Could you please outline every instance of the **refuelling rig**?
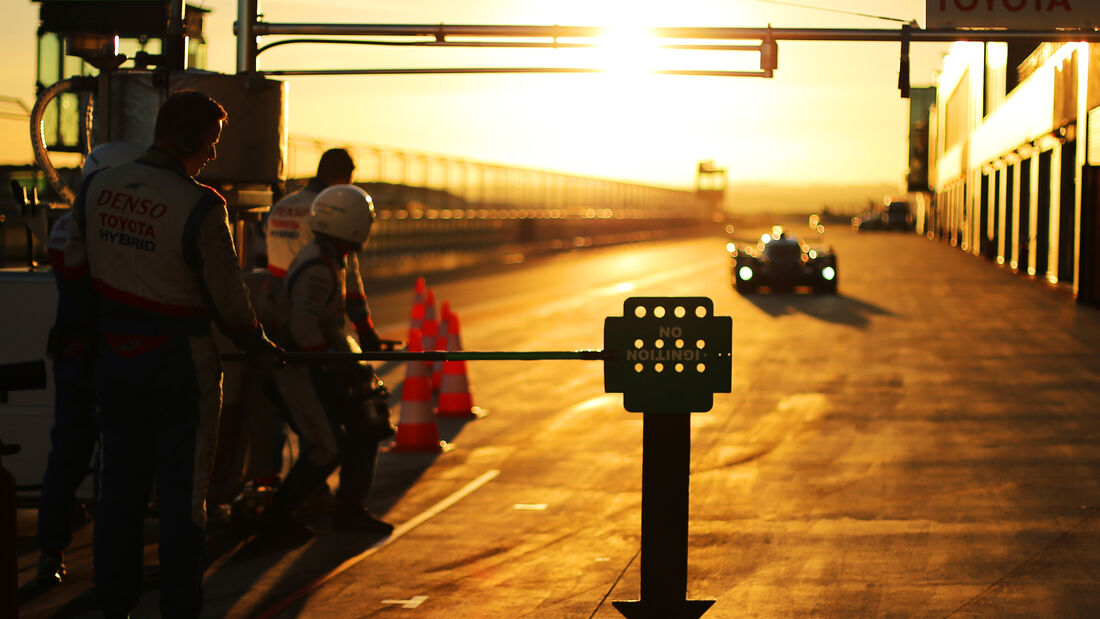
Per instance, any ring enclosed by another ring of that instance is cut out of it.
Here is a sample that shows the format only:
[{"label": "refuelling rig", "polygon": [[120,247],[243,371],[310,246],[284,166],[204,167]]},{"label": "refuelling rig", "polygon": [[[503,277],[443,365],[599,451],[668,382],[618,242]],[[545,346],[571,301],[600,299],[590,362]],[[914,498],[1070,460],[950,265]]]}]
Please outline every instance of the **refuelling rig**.
[{"label": "refuelling rig", "polygon": [[[5,238],[16,236],[24,247],[16,249],[21,268],[0,270],[0,297],[6,300],[0,319],[0,338],[6,343],[0,353],[0,365],[44,358],[46,339],[56,311],[56,291],[51,271],[37,266],[45,261],[46,239],[54,221],[71,206],[80,176],[55,168],[50,155],[63,151],[85,155],[96,145],[114,141],[151,145],[157,110],[170,92],[191,88],[212,96],[225,107],[231,119],[218,144],[218,157],[201,172],[199,180],[216,188],[226,199],[240,256],[249,256],[246,223],[259,220],[270,207],[283,176],[287,143],[285,83],[248,72],[230,75],[201,70],[205,53],[202,28],[205,11],[176,0],[130,0],[103,2],[41,0],[39,38],[39,92],[30,113],[30,134],[35,160],[58,200],[39,202],[37,188],[15,194],[23,201],[21,217],[3,223]],[[4,466],[13,473],[20,490],[34,491],[44,472],[53,417],[52,378],[47,370],[47,389],[13,391],[0,406],[4,443],[23,445],[19,453],[4,457]],[[86,481],[79,494],[91,496],[91,483]],[[3,254],[10,266],[13,247]],[[20,388],[5,379],[4,388]]]}]

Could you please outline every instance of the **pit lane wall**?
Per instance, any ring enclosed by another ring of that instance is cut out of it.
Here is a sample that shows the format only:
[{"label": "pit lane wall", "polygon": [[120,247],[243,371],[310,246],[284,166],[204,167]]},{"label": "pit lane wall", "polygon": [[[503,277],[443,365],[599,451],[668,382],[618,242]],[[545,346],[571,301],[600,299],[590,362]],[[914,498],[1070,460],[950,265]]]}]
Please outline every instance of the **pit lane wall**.
[{"label": "pit lane wall", "polygon": [[1095,129],[1089,121],[1100,121],[1100,45],[1084,43],[1031,43],[957,42],[944,61],[937,89],[937,99],[929,118],[932,198],[919,231],[1072,295],[1079,302],[1095,304],[1100,300],[1097,212],[1100,207],[1100,124]]}]

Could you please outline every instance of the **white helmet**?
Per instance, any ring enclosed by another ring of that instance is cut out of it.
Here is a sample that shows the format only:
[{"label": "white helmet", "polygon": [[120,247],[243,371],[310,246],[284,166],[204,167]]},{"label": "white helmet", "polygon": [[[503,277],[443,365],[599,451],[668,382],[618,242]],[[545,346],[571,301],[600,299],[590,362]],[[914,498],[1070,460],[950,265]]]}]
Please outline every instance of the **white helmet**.
[{"label": "white helmet", "polygon": [[310,228],[316,234],[323,234],[361,246],[366,244],[375,216],[372,198],[356,185],[343,184],[331,186],[321,191],[313,201],[310,212]]},{"label": "white helmet", "polygon": [[139,145],[131,142],[108,142],[96,146],[86,157],[82,167],[82,177],[86,178],[91,174],[101,169],[132,161],[142,155],[145,149]]}]

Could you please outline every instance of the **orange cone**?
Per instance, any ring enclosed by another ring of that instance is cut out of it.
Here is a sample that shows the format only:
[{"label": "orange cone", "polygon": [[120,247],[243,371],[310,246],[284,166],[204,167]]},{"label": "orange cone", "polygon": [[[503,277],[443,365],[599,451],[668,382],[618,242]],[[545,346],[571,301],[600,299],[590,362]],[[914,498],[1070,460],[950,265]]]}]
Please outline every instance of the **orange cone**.
[{"label": "orange cone", "polygon": [[427,288],[425,297],[423,318],[420,328],[424,350],[428,351],[435,350],[435,339],[438,335],[439,325],[435,308],[435,296],[433,289]]},{"label": "orange cone", "polygon": [[422,329],[423,322],[426,312],[426,285],[424,277],[418,277],[415,284],[415,290],[414,303],[412,307],[411,314],[410,329]]},{"label": "orange cone", "polygon": [[[443,350],[443,345],[446,342],[439,342],[439,329],[440,325],[436,318],[434,291],[428,287],[426,297],[425,314],[421,331],[424,350],[429,351],[434,351]],[[429,379],[432,375],[433,361],[427,364]],[[432,392],[434,396],[438,393],[438,387],[432,382]]]},{"label": "orange cone", "polygon": [[[461,418],[479,418],[485,416],[486,412],[482,409],[474,405],[472,394],[470,390],[465,361],[459,360],[446,360],[444,364],[441,386],[437,409],[438,417]],[[447,351],[461,351],[462,347],[459,332],[458,316],[452,313],[449,317],[448,323],[449,341],[447,347]]]},{"label": "orange cone", "polygon": [[[439,350],[438,343],[439,323],[432,319],[426,319],[422,329],[416,329],[420,332],[422,345],[425,350],[432,351]],[[429,368],[428,373],[430,378],[430,369],[432,362],[426,362]]]},{"label": "orange cone", "polygon": [[[432,411],[432,396],[428,362],[424,361],[408,361],[406,375],[402,390],[402,402],[395,442],[390,451],[440,453],[448,450],[451,446],[439,438],[438,427]],[[409,352],[423,352],[423,346],[419,330],[411,329],[409,336]]]},{"label": "orange cone", "polygon": [[459,322],[457,314],[451,312],[448,317],[448,326],[447,331],[448,335],[447,350],[452,351],[463,351],[464,349],[462,345],[459,327]]},{"label": "orange cone", "polygon": [[[448,302],[444,301],[441,306],[441,317],[439,323],[439,327],[435,346],[435,350],[445,351],[450,350],[449,345],[449,320],[452,314],[450,307]],[[444,369],[444,361],[435,361],[432,365],[432,383],[433,393],[438,396],[441,389],[441,385]]]}]

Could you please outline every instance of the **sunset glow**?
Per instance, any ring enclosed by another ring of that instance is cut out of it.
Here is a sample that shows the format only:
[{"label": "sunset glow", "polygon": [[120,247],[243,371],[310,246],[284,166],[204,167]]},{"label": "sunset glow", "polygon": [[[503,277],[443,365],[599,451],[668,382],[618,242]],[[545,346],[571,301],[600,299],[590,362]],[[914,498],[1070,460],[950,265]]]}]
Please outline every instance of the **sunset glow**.
[{"label": "sunset glow", "polygon": [[650,29],[634,25],[619,25],[608,28],[600,39],[599,45],[591,52],[596,59],[595,66],[613,72],[628,74],[642,74],[651,72],[658,68],[661,40],[651,34]]},{"label": "sunset glow", "polygon": [[[471,66],[570,67],[602,69],[600,74],[316,76],[288,77],[289,133],[334,143],[379,147],[586,175],[684,187],[693,186],[696,162],[710,158],[729,171],[730,184],[899,183],[907,163],[906,140],[908,103],[897,94],[897,44],[780,42],[779,65],[773,79],[664,76],[658,70],[756,70],[756,53],[673,50],[660,45],[707,42],[658,40],[649,31],[658,26],[881,28],[889,26],[871,19],[747,1],[685,0],[679,3],[497,0],[410,3],[387,0],[365,4],[343,0],[265,1],[264,21],[290,23],[561,25],[607,27],[603,39],[572,40],[596,45],[577,49],[479,49],[381,46],[286,45],[259,56],[260,70]],[[0,69],[0,94],[34,104],[36,31],[39,3],[14,0],[2,30],[8,59]],[[234,73],[236,1],[206,0],[207,70]],[[27,161],[30,153],[25,122],[0,121],[0,161]],[[846,0],[843,9],[923,19],[924,0],[881,2]],[[913,85],[927,84],[942,65],[942,45],[913,45]]]}]

